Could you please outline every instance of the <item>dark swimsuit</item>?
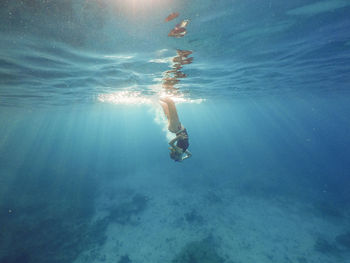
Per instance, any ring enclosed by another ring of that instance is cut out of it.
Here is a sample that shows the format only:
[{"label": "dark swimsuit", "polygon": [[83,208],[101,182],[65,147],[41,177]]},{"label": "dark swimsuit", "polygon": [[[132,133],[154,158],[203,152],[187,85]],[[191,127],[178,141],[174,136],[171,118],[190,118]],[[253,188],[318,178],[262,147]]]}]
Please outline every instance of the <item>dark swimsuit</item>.
[{"label": "dark swimsuit", "polygon": [[184,129],[175,134],[177,135],[175,136],[177,136],[181,134],[185,135],[186,139],[179,139],[176,144],[176,146],[180,148],[185,152],[189,146],[189,141],[187,131],[188,130]]}]

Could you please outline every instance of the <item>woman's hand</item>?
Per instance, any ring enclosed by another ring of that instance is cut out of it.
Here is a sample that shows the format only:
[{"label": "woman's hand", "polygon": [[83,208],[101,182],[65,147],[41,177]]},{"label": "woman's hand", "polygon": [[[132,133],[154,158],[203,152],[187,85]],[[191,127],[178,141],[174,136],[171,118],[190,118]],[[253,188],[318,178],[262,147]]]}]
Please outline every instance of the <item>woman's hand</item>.
[{"label": "woman's hand", "polygon": [[179,139],[185,140],[183,139],[188,139],[188,136],[186,134],[182,133],[177,136]]},{"label": "woman's hand", "polygon": [[186,156],[181,159],[184,160],[189,158],[193,155],[192,154],[190,151],[186,150],[185,152]]}]

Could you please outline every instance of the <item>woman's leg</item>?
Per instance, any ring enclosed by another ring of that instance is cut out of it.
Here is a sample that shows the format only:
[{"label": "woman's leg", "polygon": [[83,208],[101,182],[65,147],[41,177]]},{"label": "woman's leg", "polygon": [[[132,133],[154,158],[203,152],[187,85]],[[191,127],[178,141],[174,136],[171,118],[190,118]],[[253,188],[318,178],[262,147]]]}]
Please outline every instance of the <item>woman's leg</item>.
[{"label": "woman's leg", "polygon": [[169,122],[169,109],[167,103],[166,103],[161,100],[160,103],[163,109],[164,113],[166,116]]},{"label": "woman's leg", "polygon": [[[171,132],[175,133],[182,129],[181,123],[180,123],[177,112],[175,104],[172,99],[168,98],[162,98],[161,100],[161,104],[165,113],[166,117],[167,115],[169,125],[168,126],[168,130]],[[166,106],[164,105],[163,104],[163,103],[167,105]]]}]

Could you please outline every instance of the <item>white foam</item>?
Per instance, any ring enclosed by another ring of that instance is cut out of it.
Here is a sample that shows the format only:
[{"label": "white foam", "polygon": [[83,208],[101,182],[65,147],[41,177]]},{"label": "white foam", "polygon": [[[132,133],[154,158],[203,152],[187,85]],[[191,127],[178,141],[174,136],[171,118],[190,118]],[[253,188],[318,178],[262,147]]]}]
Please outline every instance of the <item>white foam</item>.
[{"label": "white foam", "polygon": [[153,59],[152,59],[147,62],[160,63],[167,64],[172,62],[172,58],[174,57],[165,57],[167,58]]},{"label": "white foam", "polygon": [[98,101],[103,102],[105,102],[115,104],[137,105],[146,104],[151,104],[152,100],[151,99],[144,96],[142,96],[141,92],[135,91],[130,91],[124,90],[122,91],[118,91],[113,93],[107,94],[99,94],[98,97]]}]

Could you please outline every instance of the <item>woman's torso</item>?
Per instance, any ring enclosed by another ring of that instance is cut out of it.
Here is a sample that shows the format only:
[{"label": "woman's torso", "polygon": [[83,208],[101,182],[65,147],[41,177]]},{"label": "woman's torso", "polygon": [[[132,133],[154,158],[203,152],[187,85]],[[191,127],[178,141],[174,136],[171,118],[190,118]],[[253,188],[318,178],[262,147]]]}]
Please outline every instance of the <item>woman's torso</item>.
[{"label": "woman's torso", "polygon": [[179,139],[176,144],[176,146],[180,148],[185,152],[189,146],[189,142],[187,130],[184,127],[184,129],[177,133],[176,132],[177,137],[179,135],[183,135],[184,137],[183,139]]}]

